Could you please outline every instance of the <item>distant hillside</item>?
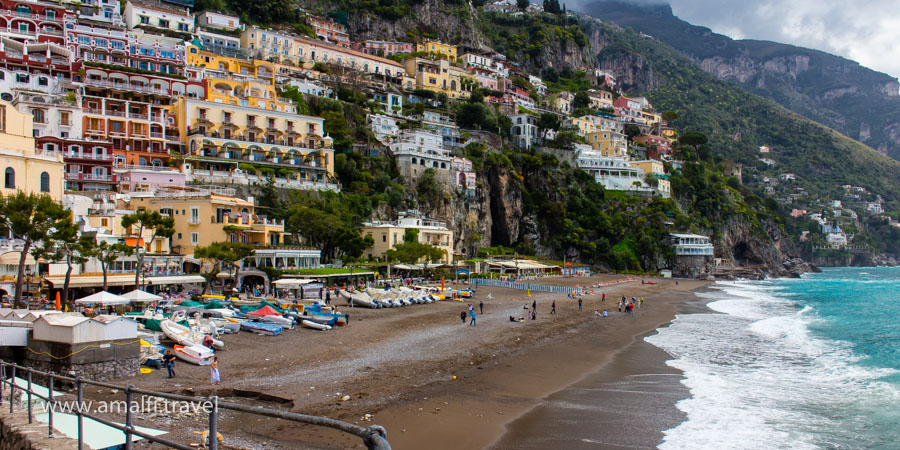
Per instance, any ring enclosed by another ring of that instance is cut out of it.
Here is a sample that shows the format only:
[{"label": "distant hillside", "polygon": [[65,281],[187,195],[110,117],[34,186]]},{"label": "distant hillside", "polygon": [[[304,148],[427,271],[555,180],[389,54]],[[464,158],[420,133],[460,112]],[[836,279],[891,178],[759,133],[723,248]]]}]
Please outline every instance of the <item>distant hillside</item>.
[{"label": "distant hillside", "polygon": [[[620,67],[622,61],[640,58],[654,75],[655,87],[639,84],[623,86],[631,92],[646,94],[658,111],[675,110],[681,115],[674,125],[681,130],[701,131],[710,135],[715,153],[744,164],[752,171],[769,174],[795,173],[800,183],[812,193],[827,198],[838,193],[843,184],[861,185],[884,197],[890,210],[900,209],[900,163],[832,130],[789,111],[774,102],[710,75],[681,53],[670,46],[631,30],[623,30],[607,23],[589,22],[587,34],[607,43],[598,53],[599,66],[604,67]],[[770,168],[760,161],[758,149],[762,145],[772,146],[771,156],[778,164]]]},{"label": "distant hillside", "polygon": [[653,36],[685,54],[706,71],[723,80],[731,82],[773,100],[795,112],[832,128],[875,149],[896,159],[900,159],[900,84],[894,77],[864,67],[853,61],[823,52],[774,42],[751,40],[735,40],[713,32],[707,28],[692,25],[674,16],[669,5],[638,5],[615,1],[602,1],[586,5],[583,12],[597,18]]}]

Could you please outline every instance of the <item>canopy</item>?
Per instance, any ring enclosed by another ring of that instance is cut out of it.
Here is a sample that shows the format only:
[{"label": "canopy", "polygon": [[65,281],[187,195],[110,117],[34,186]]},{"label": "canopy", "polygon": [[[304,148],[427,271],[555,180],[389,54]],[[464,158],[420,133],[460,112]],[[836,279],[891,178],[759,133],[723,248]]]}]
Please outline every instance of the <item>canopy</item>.
[{"label": "canopy", "polygon": [[249,312],[248,315],[260,316],[280,316],[280,313],[270,306],[265,306],[255,311]]},{"label": "canopy", "polygon": [[[16,251],[14,252],[7,252],[0,256],[0,264],[11,265],[16,265],[19,263],[21,256],[21,252]],[[35,258],[29,253],[26,257],[25,265],[31,265],[35,264]]]},{"label": "canopy", "polygon": [[118,295],[112,294],[106,291],[102,291],[80,299],[76,300],[76,304],[90,304],[113,305],[122,305],[127,304],[132,300]]},{"label": "canopy", "polygon": [[148,303],[157,301],[162,299],[163,297],[140,290],[137,289],[122,295],[122,297],[129,299],[135,302],[141,302]]},{"label": "canopy", "polygon": [[296,288],[303,285],[308,284],[313,282],[313,280],[307,279],[280,279],[273,282],[274,285],[279,288]]}]

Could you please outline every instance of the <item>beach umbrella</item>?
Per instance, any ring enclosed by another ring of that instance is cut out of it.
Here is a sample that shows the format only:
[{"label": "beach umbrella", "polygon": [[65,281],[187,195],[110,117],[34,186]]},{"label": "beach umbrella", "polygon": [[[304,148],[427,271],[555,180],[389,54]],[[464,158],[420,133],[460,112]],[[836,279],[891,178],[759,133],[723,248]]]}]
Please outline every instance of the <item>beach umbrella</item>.
[{"label": "beach umbrella", "polygon": [[142,303],[150,303],[164,299],[162,297],[142,290],[136,289],[134,290],[122,295],[122,297],[126,298],[132,301]]},{"label": "beach umbrella", "polygon": [[75,301],[76,304],[90,304],[113,305],[124,305],[130,303],[130,299],[104,291],[99,292]]},{"label": "beach umbrella", "polygon": [[55,301],[55,310],[60,311],[61,309],[61,296],[59,291],[56,292]]}]

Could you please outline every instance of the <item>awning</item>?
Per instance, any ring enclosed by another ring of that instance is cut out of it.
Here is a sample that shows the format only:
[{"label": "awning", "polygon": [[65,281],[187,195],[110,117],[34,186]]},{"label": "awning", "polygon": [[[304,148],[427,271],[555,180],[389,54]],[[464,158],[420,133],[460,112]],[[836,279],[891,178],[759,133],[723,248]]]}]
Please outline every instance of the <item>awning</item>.
[{"label": "awning", "polygon": [[139,242],[139,246],[143,247],[145,245],[144,242],[143,238],[137,239],[139,238],[125,238],[124,240],[126,245],[130,247],[135,247],[136,243]]},{"label": "awning", "polygon": [[146,278],[146,283],[149,284],[152,282],[152,284],[157,286],[175,284],[188,284],[205,283],[206,279],[200,275],[176,275],[172,276],[166,276],[150,277]]},{"label": "awning", "polygon": [[313,283],[313,280],[307,279],[279,279],[272,283],[279,288],[294,288],[311,283]]},{"label": "awning", "polygon": [[[13,265],[17,265],[21,257],[21,252],[16,251],[14,252],[8,252],[0,255],[0,264]],[[25,265],[31,265],[35,264],[35,259],[30,253],[26,257]]]},{"label": "awning", "polygon": [[113,305],[129,304],[131,300],[127,298],[104,291],[99,292],[75,301],[78,304],[90,304]]}]

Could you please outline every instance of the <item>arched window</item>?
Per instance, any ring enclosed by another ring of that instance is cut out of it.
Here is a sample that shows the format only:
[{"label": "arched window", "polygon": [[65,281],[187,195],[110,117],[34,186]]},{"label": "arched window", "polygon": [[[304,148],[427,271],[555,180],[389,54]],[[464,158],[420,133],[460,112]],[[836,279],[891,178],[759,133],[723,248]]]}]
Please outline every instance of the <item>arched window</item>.
[{"label": "arched window", "polygon": [[50,191],[50,177],[48,173],[49,172],[42,172],[40,176],[40,191],[45,193],[49,193]]},{"label": "arched window", "polygon": [[15,189],[15,172],[13,168],[6,168],[5,173],[5,178],[4,187],[8,189]]}]

